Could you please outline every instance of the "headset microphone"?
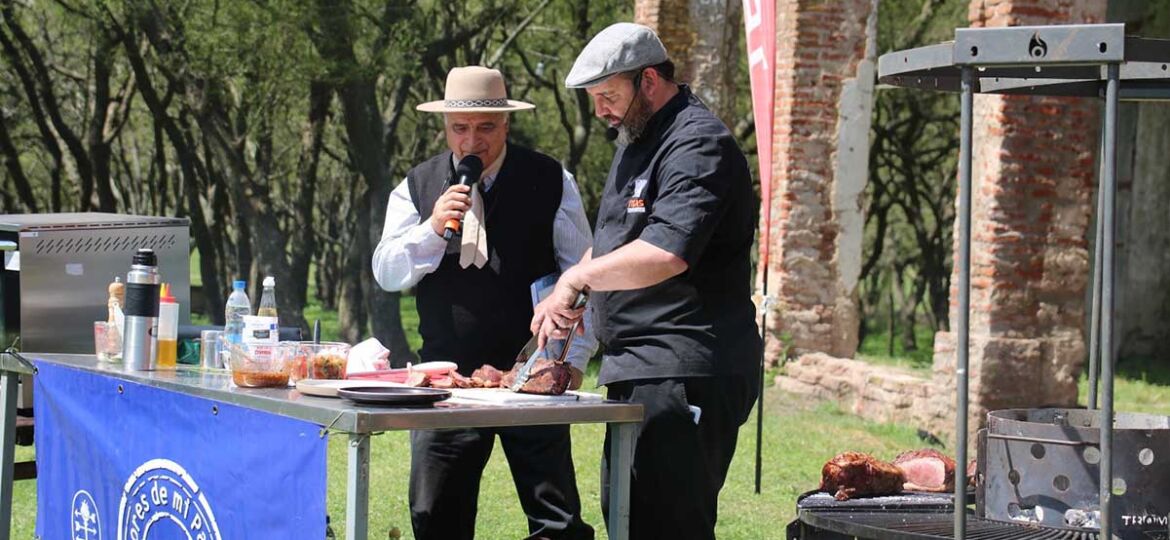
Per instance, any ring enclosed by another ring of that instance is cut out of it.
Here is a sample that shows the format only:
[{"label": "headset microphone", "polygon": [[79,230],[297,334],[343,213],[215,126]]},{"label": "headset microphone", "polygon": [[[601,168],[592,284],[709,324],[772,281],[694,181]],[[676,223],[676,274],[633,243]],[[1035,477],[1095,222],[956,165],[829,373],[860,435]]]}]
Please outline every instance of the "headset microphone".
[{"label": "headset microphone", "polygon": [[619,120],[617,126],[607,126],[605,133],[605,138],[611,142],[615,141],[619,136],[619,128],[624,125],[625,120],[636,103],[639,95],[643,72],[639,71],[632,80],[634,92],[630,104],[625,113]]}]

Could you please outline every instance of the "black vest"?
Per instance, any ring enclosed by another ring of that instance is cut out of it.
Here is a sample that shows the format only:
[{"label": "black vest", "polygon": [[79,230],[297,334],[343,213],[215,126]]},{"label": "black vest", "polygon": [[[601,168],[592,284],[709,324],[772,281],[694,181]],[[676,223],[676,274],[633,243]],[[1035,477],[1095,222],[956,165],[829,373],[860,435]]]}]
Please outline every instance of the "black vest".
[{"label": "black vest", "polygon": [[[459,266],[459,235],[451,241],[438,268],[418,282],[416,291],[419,331],[423,340],[420,356],[425,361],[453,361],[464,375],[486,363],[505,370],[511,368],[520,349],[531,336],[529,325],[533,314],[530,287],[533,281],[558,270],[553,243],[553,225],[562,195],[563,179],[562,166],[551,157],[509,143],[505,160],[488,192],[482,193],[489,251],[489,262],[482,268]],[[410,195],[423,223],[430,218],[435,202],[455,180],[451,151],[445,151],[409,171],[407,177]]]}]

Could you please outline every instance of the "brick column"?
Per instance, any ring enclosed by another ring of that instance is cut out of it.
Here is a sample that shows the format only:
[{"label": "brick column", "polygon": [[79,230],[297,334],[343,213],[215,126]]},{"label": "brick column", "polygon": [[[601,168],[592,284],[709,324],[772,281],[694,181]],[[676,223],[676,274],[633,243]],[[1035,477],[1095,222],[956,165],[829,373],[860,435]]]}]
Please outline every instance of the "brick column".
[{"label": "brick column", "polygon": [[863,218],[860,201],[867,173],[868,135],[872,106],[873,48],[866,36],[875,33],[872,0],[809,1],[781,0],[777,2],[777,56],[776,60],[772,226],[772,251],[768,276],[771,293],[779,302],[769,320],[769,358],[775,360],[782,338],[798,352],[821,352],[840,357],[853,357],[858,341],[857,277],[860,269]]},{"label": "brick column", "polygon": [[[1086,287],[1090,283],[1088,239],[1093,200],[1098,123],[1098,101],[1090,99],[1013,96],[975,96],[974,133],[970,363],[971,427],[982,425],[987,411],[1004,408],[1076,404],[1078,379],[1086,357],[1084,328]],[[1102,22],[1106,3],[1093,0],[972,0],[968,15],[973,27],[1010,26]],[[940,389],[938,418],[954,418],[954,334],[943,331],[936,336],[934,375]],[[957,291],[951,287],[951,321],[956,321]],[[937,426],[942,431],[953,432],[953,424]]]},{"label": "brick column", "polygon": [[682,0],[635,0],[634,21],[653,28],[663,42],[675,66],[678,80],[690,84],[694,92],[730,127],[734,128],[739,119],[733,117],[736,97],[735,79],[738,58],[743,54],[739,41],[744,25],[741,0],[700,1]]}]

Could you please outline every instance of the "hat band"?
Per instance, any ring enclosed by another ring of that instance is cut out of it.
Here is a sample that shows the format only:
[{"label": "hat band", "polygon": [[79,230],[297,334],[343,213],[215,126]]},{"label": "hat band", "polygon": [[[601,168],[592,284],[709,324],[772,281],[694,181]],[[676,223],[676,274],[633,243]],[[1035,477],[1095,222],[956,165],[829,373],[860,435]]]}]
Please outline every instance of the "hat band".
[{"label": "hat band", "polygon": [[450,108],[470,108],[491,107],[496,108],[509,106],[507,98],[494,98],[492,99],[480,99],[464,100],[460,99],[454,100],[444,100],[445,107]]}]

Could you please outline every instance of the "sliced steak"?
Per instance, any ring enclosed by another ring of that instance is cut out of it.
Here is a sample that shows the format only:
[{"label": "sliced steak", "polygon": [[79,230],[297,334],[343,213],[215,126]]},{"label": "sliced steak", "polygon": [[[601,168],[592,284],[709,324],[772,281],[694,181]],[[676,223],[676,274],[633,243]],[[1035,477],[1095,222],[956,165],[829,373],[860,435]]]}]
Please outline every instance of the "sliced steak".
[{"label": "sliced steak", "polygon": [[498,385],[504,374],[503,372],[493,366],[485,364],[472,372],[471,377],[473,379],[479,379],[481,382],[486,383],[490,382]]},{"label": "sliced steak", "polygon": [[900,453],[892,463],[901,470],[905,479],[903,487],[904,491],[949,492],[954,490],[955,463],[953,459],[933,448],[927,448]]},{"label": "sliced steak", "polygon": [[[542,359],[536,361],[531,369],[529,379],[517,392],[524,393],[546,395],[561,395],[568,389],[572,376],[571,367],[563,363],[557,363],[552,360]],[[524,363],[517,363],[508,373],[503,375],[499,385],[506,388],[510,388]]]},{"label": "sliced steak", "polygon": [[857,452],[844,452],[829,460],[822,469],[821,491],[833,493],[836,500],[844,501],[853,498],[867,496],[894,495],[902,492],[904,478],[901,470],[892,464],[878,460],[868,454]]},{"label": "sliced steak", "polygon": [[410,371],[404,383],[405,385],[415,387],[430,387],[431,378],[427,373],[419,371]]}]

